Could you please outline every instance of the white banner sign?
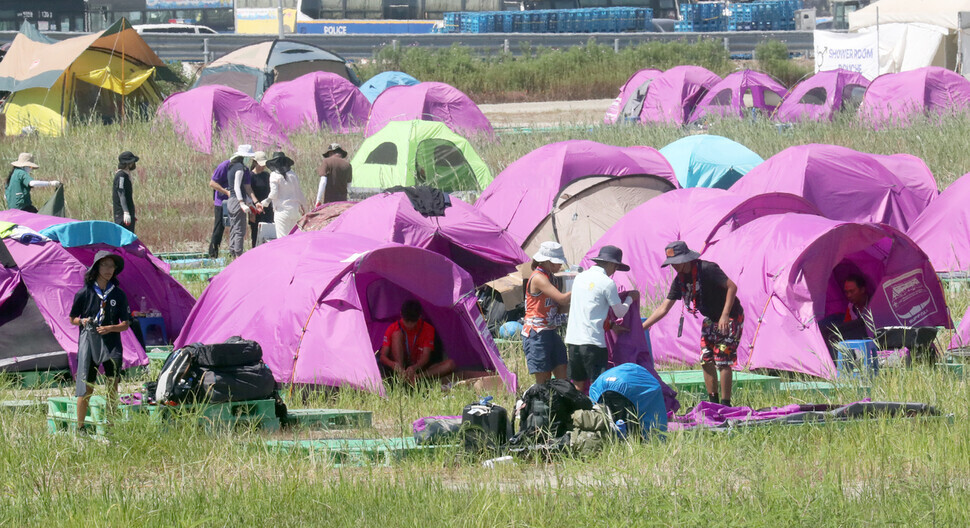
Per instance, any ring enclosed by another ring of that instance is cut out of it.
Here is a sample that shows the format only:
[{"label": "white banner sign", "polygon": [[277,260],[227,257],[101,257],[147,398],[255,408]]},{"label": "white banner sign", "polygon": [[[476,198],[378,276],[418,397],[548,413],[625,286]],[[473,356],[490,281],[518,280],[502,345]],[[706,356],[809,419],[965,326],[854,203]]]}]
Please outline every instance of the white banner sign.
[{"label": "white banner sign", "polygon": [[871,33],[839,33],[824,31],[814,31],[815,67],[815,72],[842,69],[860,73],[868,79],[872,80],[879,75],[879,59],[877,34]]}]

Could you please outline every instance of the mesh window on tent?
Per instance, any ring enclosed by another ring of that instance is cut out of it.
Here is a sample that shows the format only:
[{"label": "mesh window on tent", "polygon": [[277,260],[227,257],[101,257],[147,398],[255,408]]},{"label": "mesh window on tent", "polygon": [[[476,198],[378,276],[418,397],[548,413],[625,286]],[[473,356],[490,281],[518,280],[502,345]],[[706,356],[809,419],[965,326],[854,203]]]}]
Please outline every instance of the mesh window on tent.
[{"label": "mesh window on tent", "polygon": [[853,111],[860,106],[867,87],[855,84],[847,84],[842,91],[842,109]]},{"label": "mesh window on tent", "polygon": [[827,97],[827,90],[823,87],[816,87],[806,92],[798,102],[800,104],[823,105],[825,104]]},{"label": "mesh window on tent", "polygon": [[710,102],[711,105],[723,106],[727,106],[732,104],[732,99],[733,93],[731,89],[725,89],[718,93]]},{"label": "mesh window on tent", "polygon": [[366,158],[365,163],[372,164],[390,165],[393,166],[397,164],[397,158],[398,156],[397,147],[394,143],[388,142],[383,142],[371,151]]},{"label": "mesh window on tent", "polygon": [[446,190],[477,190],[479,186],[472,169],[459,148],[449,141],[441,139],[428,139],[419,143],[416,150],[416,183],[429,185]]}]

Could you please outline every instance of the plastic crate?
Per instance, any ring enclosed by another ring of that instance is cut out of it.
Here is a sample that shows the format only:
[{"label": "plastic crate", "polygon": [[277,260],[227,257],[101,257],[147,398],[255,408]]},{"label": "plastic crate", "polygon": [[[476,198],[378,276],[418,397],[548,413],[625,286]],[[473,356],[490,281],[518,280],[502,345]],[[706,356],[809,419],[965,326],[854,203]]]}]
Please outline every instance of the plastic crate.
[{"label": "plastic crate", "polygon": [[288,425],[297,425],[312,428],[334,429],[339,428],[369,428],[372,424],[372,412],[368,411],[333,409],[289,409],[286,420]]}]

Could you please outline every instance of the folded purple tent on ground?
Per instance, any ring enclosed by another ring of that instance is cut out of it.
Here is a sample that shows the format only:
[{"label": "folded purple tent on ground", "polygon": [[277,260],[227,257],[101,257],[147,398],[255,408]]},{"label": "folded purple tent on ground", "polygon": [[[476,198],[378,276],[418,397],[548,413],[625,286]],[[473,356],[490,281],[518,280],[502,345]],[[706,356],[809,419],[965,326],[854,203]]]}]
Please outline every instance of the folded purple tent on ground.
[{"label": "folded purple tent on ground", "polygon": [[365,132],[365,137],[372,136],[391,121],[425,120],[443,122],[451,130],[463,136],[483,135],[494,139],[494,132],[489,121],[475,103],[465,94],[456,88],[447,84],[438,82],[423,82],[415,85],[401,85],[389,87],[381,93],[373,103]]},{"label": "folded purple tent on ground", "polygon": [[717,75],[699,66],[677,66],[666,71],[651,81],[640,115],[640,123],[665,123],[679,125],[685,124],[693,111],[695,106],[711,87],[721,80]]},{"label": "folded purple tent on ground", "polygon": [[477,286],[514,272],[517,266],[529,260],[516,241],[490,219],[472,206],[455,197],[451,197],[451,206],[446,208],[444,216],[425,217],[416,210],[404,192],[377,194],[350,208],[322,230],[327,232],[353,234],[384,242],[392,242],[427,249],[443,255],[469,273]]},{"label": "folded purple tent on ground", "polygon": [[[587,268],[593,265],[591,259],[604,245],[615,245],[624,251],[624,259],[632,268],[627,272],[617,271],[613,278],[621,290],[637,289],[643,293],[644,298],[658,301],[666,296],[673,274],[671,268],[662,268],[665,245],[676,240],[684,240],[692,250],[702,251],[708,240],[723,237],[732,230],[762,216],[792,212],[813,214],[817,211],[811,204],[796,196],[779,193],[748,198],[721,189],[703,188],[691,188],[672,191],[651,200],[631,211],[602,236],[588,252],[582,264]],[[666,317],[650,330],[654,360],[665,363],[696,363],[700,356],[699,344],[700,325],[685,325],[683,337],[677,340],[678,317]],[[666,345],[657,346],[658,341]]]},{"label": "folded purple tent on ground", "polygon": [[241,256],[219,273],[204,291],[175,344],[176,348],[192,342],[218,343],[236,334],[261,343],[265,360],[279,382],[354,388],[385,394],[375,355],[387,327],[399,318],[401,304],[410,298],[420,301],[427,320],[434,325],[449,358],[455,361],[460,370],[491,371],[500,376],[509,392],[516,391],[516,378],[504,365],[477,306],[473,283],[468,273],[436,252],[344,234],[315,231],[294,234],[257,247]]},{"label": "folded purple tent on ground", "polygon": [[[14,223],[38,231],[57,226],[62,234],[68,231],[82,235],[96,233],[100,235],[90,240],[50,241],[37,244],[27,244],[7,237],[3,242],[16,267],[0,268],[0,306],[4,315],[0,319],[0,327],[20,324],[17,319],[2,321],[16,310],[39,311],[46,325],[30,331],[24,337],[44,341],[49,333],[67,355],[73,369],[75,364],[78,344],[78,328],[70,324],[69,315],[74,295],[84,287],[84,275],[99,250],[107,250],[122,256],[125,262],[124,270],[118,277],[120,288],[125,292],[132,310],[145,311],[151,308],[159,311],[164,318],[166,334],[172,339],[179,333],[195,301],[189,292],[169,275],[169,266],[156,257],[138,240],[121,227],[107,222],[80,222],[68,219],[10,210],[0,212],[0,221]],[[149,364],[144,349],[130,330],[122,333],[124,367]],[[6,351],[26,344],[22,342],[3,342],[0,336],[0,348]],[[113,244],[134,239],[120,247]],[[44,344],[54,345],[48,338]]]},{"label": "folded purple tent on ground", "polygon": [[[652,197],[677,187],[677,179],[671,166],[657,150],[647,147],[619,147],[583,140],[572,140],[545,145],[531,152],[509,165],[485,190],[474,206],[510,233],[529,255],[545,240],[557,240],[566,248],[567,258],[576,261],[600,235],[628,211]],[[587,201],[593,205],[592,210],[578,207]]]},{"label": "folded purple tent on ground", "polygon": [[228,150],[238,144],[251,144],[257,149],[272,151],[282,146],[289,146],[289,140],[273,117],[252,98],[236,89],[218,85],[208,85],[173,94],[167,98],[158,109],[157,117],[171,121],[188,144],[200,152],[212,153],[214,140],[219,135],[226,144],[222,150]]},{"label": "folded purple tent on ground", "polygon": [[[787,91],[783,85],[767,74],[751,70],[744,70],[730,74],[709,88],[706,94],[700,100],[694,109],[689,119],[690,123],[710,116],[727,117],[745,117],[749,108],[756,108],[770,115],[781,102]],[[746,101],[746,97],[750,97],[751,101]]]},{"label": "folded purple tent on ground", "polygon": [[946,188],[919,216],[912,224],[906,233],[927,253],[937,272],[970,271],[970,195],[970,172]]},{"label": "folded purple tent on ground", "polygon": [[914,70],[885,74],[878,77],[871,83],[865,93],[859,112],[860,117],[876,125],[905,126],[909,124],[911,117],[916,114],[937,115],[965,111],[970,105],[970,80],[955,72],[936,66],[929,66]]},{"label": "folded purple tent on ground", "polygon": [[[707,248],[701,258],[716,262],[737,285],[746,320],[738,354],[738,366],[745,369],[768,368],[802,373],[825,378],[835,378],[836,369],[818,323],[825,316],[845,313],[847,302],[842,291],[842,283],[850,273],[860,274],[866,279],[872,322],[876,328],[888,326],[937,326],[952,327],[941,285],[927,256],[901,231],[884,224],[841,222],[814,215],[785,214],[762,217],[744,225]],[[655,350],[677,345],[669,340],[652,340]]]},{"label": "folded purple tent on ground", "polygon": [[855,111],[861,102],[866,89],[871,82],[859,73],[840,69],[826,71],[821,71],[800,82],[785,96],[784,100],[775,112],[774,119],[780,122],[792,123],[802,121],[830,121],[841,111]]},{"label": "folded purple tent on ground", "polygon": [[771,192],[785,192],[802,196],[817,207],[826,217],[845,221],[886,223],[904,231],[938,194],[935,178],[922,160],[909,154],[882,155],[870,154],[835,145],[807,144],[788,148],[770,158],[750,171],[731,187],[732,192],[749,196]]},{"label": "folded purple tent on ground", "polygon": [[307,130],[316,131],[322,129],[339,133],[358,132],[366,123],[371,104],[354,84],[338,74],[326,72],[312,72],[291,81],[274,83],[265,93],[260,104],[271,116],[275,116],[281,127],[286,131]]},{"label": "folded purple tent on ground", "polygon": [[631,76],[621,88],[618,95],[611,104],[604,117],[604,124],[612,124],[630,119],[639,120],[640,113],[643,107],[643,103],[651,81],[664,72],[660,70],[648,68],[640,70]]}]

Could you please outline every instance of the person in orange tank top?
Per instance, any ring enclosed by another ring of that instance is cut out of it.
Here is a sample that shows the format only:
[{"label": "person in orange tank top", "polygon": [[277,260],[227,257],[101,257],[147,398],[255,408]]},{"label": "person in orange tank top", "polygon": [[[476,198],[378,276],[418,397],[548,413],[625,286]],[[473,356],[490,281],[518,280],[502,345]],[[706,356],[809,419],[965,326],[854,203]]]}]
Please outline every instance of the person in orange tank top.
[{"label": "person in orange tank top", "polygon": [[526,356],[529,372],[534,375],[537,384],[544,383],[554,376],[558,379],[567,379],[567,356],[565,344],[557,331],[561,313],[568,311],[571,293],[562,293],[549,279],[566,264],[564,253],[561,244],[549,241],[541,244],[539,250],[533,257],[532,267],[533,271],[528,281],[526,289],[526,304],[525,322],[523,328],[523,348]]}]

